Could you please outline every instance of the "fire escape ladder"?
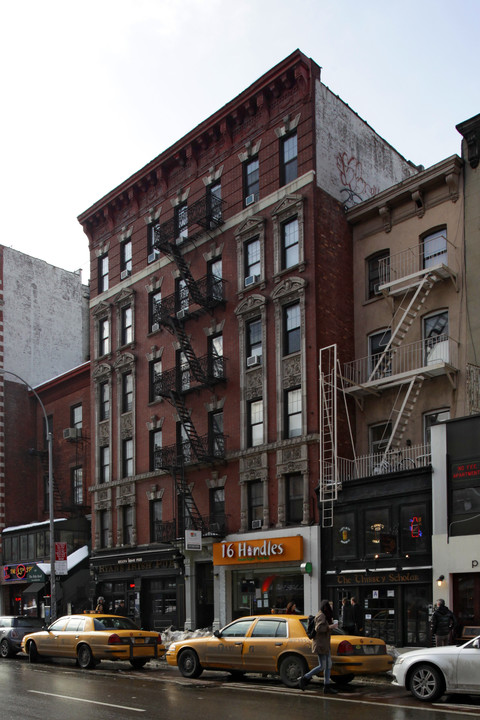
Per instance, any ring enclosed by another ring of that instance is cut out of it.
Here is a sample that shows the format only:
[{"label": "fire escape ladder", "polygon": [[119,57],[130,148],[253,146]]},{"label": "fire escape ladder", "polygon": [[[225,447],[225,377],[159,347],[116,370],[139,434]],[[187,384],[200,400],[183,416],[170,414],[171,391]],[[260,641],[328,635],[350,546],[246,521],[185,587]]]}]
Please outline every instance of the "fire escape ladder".
[{"label": "fire escape ladder", "polygon": [[186,518],[187,514],[191,521],[191,528],[187,528],[189,524],[185,523],[185,529],[205,530],[204,523],[194,499],[193,495],[189,486],[185,479],[185,476],[183,463],[181,463],[172,468],[172,474],[174,479],[176,490],[183,500],[184,512]]},{"label": "fire escape ladder", "polygon": [[337,421],[337,346],[333,345],[320,350],[319,359],[320,413],[320,436],[319,459],[320,470],[319,491],[319,499],[322,517],[322,527],[333,527],[333,504],[338,496]]},{"label": "fire escape ladder", "polygon": [[191,372],[199,384],[203,385],[207,385],[209,384],[207,375],[195,353],[182,323],[177,320],[173,320],[173,329],[180,345],[181,350],[184,354],[189,366]]},{"label": "fire escape ladder", "polygon": [[390,437],[384,450],[380,465],[386,465],[388,456],[392,449],[398,450],[414,408],[416,402],[419,396],[424,379],[423,375],[419,375],[414,377],[400,388],[393,408],[390,415],[391,420],[395,419]]},{"label": "fire escape ladder", "polygon": [[[418,314],[422,309],[425,302],[435,282],[434,276],[428,272],[419,282],[413,294],[410,298],[407,304],[400,303],[393,320],[391,336],[388,342],[385,346],[382,352],[375,356],[375,362],[369,376],[369,381],[391,374],[392,358],[396,351],[400,346]],[[405,301],[407,296],[403,296]],[[398,322],[395,320],[399,316]]]},{"label": "fire escape ladder", "polygon": [[[183,396],[179,392],[171,390],[170,395],[170,400],[176,409],[180,421],[184,428],[188,438],[189,448],[198,460],[209,462],[210,458],[202,441],[198,434],[194,425],[191,419],[190,413],[185,405]],[[182,460],[185,461],[185,449],[182,447]]]}]

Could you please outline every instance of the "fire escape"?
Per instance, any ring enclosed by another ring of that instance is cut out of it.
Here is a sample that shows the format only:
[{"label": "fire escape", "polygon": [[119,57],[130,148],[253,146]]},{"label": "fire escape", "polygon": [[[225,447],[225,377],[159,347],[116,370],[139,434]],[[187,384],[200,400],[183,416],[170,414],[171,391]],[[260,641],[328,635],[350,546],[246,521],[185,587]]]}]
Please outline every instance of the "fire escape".
[{"label": "fire escape", "polygon": [[[183,432],[176,445],[157,450],[155,459],[156,467],[168,470],[173,476],[179,497],[183,498],[185,528],[207,531],[205,520],[200,514],[189,486],[185,478],[185,465],[210,464],[224,458],[225,449],[223,432],[200,437],[197,431],[186,403],[186,397],[191,391],[212,387],[226,378],[224,357],[213,350],[208,354],[199,358],[184,327],[187,322],[224,304],[224,279],[211,274],[196,280],[191,273],[182,251],[185,245],[194,245],[195,239],[209,230],[219,227],[222,223],[222,201],[215,197],[206,197],[188,206],[188,221],[183,225],[181,235],[175,218],[157,227],[155,233],[155,249],[167,255],[176,265],[179,275],[177,292],[163,299],[154,311],[153,323],[165,328],[176,338],[179,348],[176,366],[156,376],[154,382],[155,394],[168,400],[176,410]],[[191,232],[196,226],[197,232]]]},{"label": "fire escape", "polygon": [[457,275],[453,269],[454,261],[454,248],[448,246],[447,238],[436,238],[437,245],[433,250],[424,243],[379,261],[380,280],[378,290],[392,305],[394,312],[391,326],[385,331],[380,351],[363,358],[344,365],[342,376],[345,392],[353,396],[360,405],[364,397],[371,395],[380,395],[383,391],[397,387],[397,392],[387,425],[391,429],[382,446],[383,457],[380,463],[388,465],[387,458],[393,452],[398,452],[425,379],[443,374],[448,377],[453,386],[458,365],[457,356],[457,343],[446,334],[440,333],[410,344],[405,342],[405,338],[424,308],[428,296],[437,283],[451,280],[456,288]]}]

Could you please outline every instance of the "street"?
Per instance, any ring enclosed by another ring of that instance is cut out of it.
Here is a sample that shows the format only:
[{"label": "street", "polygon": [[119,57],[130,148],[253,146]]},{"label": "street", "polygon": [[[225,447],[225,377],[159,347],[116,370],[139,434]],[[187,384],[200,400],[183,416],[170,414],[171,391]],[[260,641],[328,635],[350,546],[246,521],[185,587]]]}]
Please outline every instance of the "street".
[{"label": "street", "polygon": [[480,699],[466,696],[445,697],[438,703],[432,704],[416,702],[406,691],[394,687],[383,678],[375,679],[360,678],[334,696],[324,696],[322,683],[315,680],[304,693],[286,688],[277,678],[254,676],[240,682],[231,680],[229,674],[205,672],[199,680],[187,680],[175,669],[169,668],[163,663],[151,663],[141,672],[133,672],[126,663],[103,663],[95,670],[85,671],[78,668],[73,661],[49,662],[31,666],[25,656],[0,661],[0,688],[3,720],[17,720],[21,717],[31,720],[106,720],[122,718],[161,717],[165,720],[193,717],[197,720],[209,720],[213,717],[223,720],[242,720],[246,718],[274,717],[278,720],[291,720],[292,715],[328,711],[330,720],[340,720],[347,715],[359,720],[370,720],[373,713],[377,720],[419,720],[423,718],[442,720],[456,716],[479,715]]}]

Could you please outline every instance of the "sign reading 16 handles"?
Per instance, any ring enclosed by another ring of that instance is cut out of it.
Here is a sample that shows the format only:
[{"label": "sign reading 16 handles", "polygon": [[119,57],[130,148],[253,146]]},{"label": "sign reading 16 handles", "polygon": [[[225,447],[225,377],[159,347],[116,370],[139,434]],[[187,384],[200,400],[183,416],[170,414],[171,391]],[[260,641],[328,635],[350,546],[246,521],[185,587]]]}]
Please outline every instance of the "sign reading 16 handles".
[{"label": "sign reading 16 handles", "polygon": [[258,562],[299,561],[303,560],[303,538],[299,536],[285,537],[216,543],[213,547],[214,565],[239,564]]}]

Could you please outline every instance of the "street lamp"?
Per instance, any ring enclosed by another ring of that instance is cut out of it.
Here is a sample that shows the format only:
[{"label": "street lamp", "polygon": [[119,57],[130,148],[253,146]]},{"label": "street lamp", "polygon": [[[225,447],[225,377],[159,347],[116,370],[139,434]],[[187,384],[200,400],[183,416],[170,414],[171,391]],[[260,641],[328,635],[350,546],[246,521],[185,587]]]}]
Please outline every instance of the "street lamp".
[{"label": "street lamp", "polygon": [[52,450],[53,444],[53,437],[48,425],[48,418],[45,407],[37,392],[26,380],[14,372],[2,369],[0,372],[1,376],[6,374],[14,376],[24,384],[30,392],[32,392],[40,404],[44,417],[47,437],[48,457],[48,477],[49,499],[49,520],[50,542],[50,584],[51,588],[50,611],[50,623],[56,619],[56,593],[55,570],[55,558],[54,525],[53,475],[53,454]]}]

